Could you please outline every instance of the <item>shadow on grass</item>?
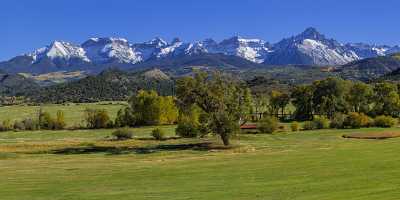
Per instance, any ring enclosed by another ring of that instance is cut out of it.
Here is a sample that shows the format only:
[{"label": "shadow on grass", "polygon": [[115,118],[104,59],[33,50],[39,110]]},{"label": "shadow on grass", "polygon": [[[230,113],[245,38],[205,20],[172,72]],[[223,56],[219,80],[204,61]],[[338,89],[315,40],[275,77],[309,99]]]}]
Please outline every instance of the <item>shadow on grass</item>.
[{"label": "shadow on grass", "polygon": [[203,142],[201,143],[179,144],[169,144],[161,145],[146,147],[125,147],[103,146],[90,146],[76,147],[66,148],[54,150],[50,153],[57,154],[85,154],[100,153],[104,153],[112,155],[125,154],[135,153],[138,154],[145,154],[161,152],[170,151],[190,150],[199,151],[222,150],[232,148],[230,147],[219,146],[215,146],[210,142]]}]

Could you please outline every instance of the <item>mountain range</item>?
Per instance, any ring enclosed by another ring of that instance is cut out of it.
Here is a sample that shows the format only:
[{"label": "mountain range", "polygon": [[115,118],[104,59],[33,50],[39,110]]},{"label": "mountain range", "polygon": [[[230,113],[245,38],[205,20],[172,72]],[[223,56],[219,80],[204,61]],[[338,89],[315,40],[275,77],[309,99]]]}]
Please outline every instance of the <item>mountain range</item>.
[{"label": "mountain range", "polygon": [[0,69],[8,73],[23,73],[42,74],[60,71],[85,71],[91,73],[98,73],[108,68],[115,67],[122,69],[133,69],[141,67],[152,67],[158,65],[168,64],[172,67],[180,67],[181,65],[218,67],[223,66],[232,68],[253,67],[263,67],[273,65],[302,65],[333,66],[344,65],[356,61],[367,58],[389,55],[400,51],[400,46],[375,45],[360,43],[351,43],[343,44],[334,39],[329,38],[320,33],[314,28],[307,28],[304,32],[292,37],[284,39],[277,43],[272,44],[261,39],[247,39],[237,36],[218,42],[212,39],[207,39],[197,42],[184,42],[177,38],[169,42],[159,38],[155,38],[147,42],[139,43],[131,43],[127,40],[122,38],[91,38],[80,45],[62,41],[55,41],[47,46],[22,55],[17,56],[7,61],[0,62]]}]

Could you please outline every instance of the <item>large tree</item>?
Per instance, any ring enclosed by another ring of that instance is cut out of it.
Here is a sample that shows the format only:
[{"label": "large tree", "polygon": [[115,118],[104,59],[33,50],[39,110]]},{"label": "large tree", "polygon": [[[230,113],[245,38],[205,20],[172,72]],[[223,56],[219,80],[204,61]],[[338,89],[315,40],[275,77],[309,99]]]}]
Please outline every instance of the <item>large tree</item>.
[{"label": "large tree", "polygon": [[313,98],[313,106],[315,111],[319,114],[325,115],[329,118],[333,117],[336,112],[347,112],[348,108],[347,102],[345,98],[348,92],[349,88],[349,83],[341,79],[335,78],[327,78],[327,79],[313,82],[314,89]]},{"label": "large tree", "polygon": [[274,90],[273,89],[270,93],[269,98],[269,103],[270,113],[277,116],[280,109],[281,111],[282,116],[284,115],[284,111],[286,107],[289,103],[290,101],[290,97],[288,94],[284,93]]},{"label": "large tree", "polygon": [[169,96],[164,97],[159,95],[154,91],[148,91],[140,90],[137,95],[132,96],[128,101],[129,107],[119,111],[116,121],[116,125],[119,126],[148,125],[171,124],[175,123],[177,119],[178,111],[173,98]]},{"label": "large tree", "polygon": [[217,71],[213,72],[210,77],[206,72],[196,71],[193,77],[186,77],[182,78],[177,81],[177,104],[181,113],[190,113],[193,107],[197,107],[201,109],[202,115],[206,122],[204,124],[214,133],[220,136],[225,146],[230,144],[229,140],[232,133],[238,131],[240,124],[245,122],[248,115],[251,111],[252,103],[250,91],[239,82],[230,77],[224,75]]},{"label": "large tree", "polygon": [[370,105],[372,100],[373,94],[373,88],[369,85],[361,82],[357,82],[353,84],[352,84],[350,88],[350,90],[346,98],[351,108],[352,113],[353,112],[357,112],[368,113],[370,110]]},{"label": "large tree", "polygon": [[313,118],[313,97],[314,89],[311,85],[305,86],[307,85],[302,85],[294,88],[291,94],[292,100],[292,102],[296,109],[294,115],[297,120],[309,120]]},{"label": "large tree", "polygon": [[383,83],[377,83],[374,88],[374,95],[373,100],[374,104],[373,113],[376,115],[386,115],[397,116],[399,115],[400,107],[400,100],[398,92],[399,92],[397,86],[394,84],[385,82]]}]

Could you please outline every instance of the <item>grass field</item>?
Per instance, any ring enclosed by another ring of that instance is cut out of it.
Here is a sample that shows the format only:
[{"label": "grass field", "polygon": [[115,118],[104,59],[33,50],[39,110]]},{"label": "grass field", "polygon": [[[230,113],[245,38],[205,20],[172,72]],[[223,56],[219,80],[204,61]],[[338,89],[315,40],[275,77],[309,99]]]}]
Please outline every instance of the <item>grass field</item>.
[{"label": "grass field", "polygon": [[124,106],[124,102],[101,102],[99,103],[91,103],[69,104],[62,105],[60,104],[54,104],[39,106],[23,106],[25,105],[6,106],[0,107],[0,123],[4,120],[12,120],[10,121],[21,120],[27,118],[33,118],[37,116],[41,107],[43,111],[48,112],[55,117],[57,110],[62,110],[64,113],[67,126],[76,126],[82,123],[83,118],[84,110],[88,108],[97,109],[104,109],[108,111],[109,116],[113,119],[116,117],[118,110]]},{"label": "grass field", "polygon": [[[319,200],[356,199],[360,200],[373,199],[398,199],[400,195],[400,158],[397,154],[400,150],[400,139],[374,140],[346,139],[342,138],[343,133],[357,133],[400,132],[400,129],[325,130],[291,133],[279,133],[272,135],[242,135],[233,139],[235,147],[231,149],[222,149],[217,138],[193,139],[172,139],[159,142],[148,138],[153,127],[134,128],[136,139],[125,141],[113,141],[108,138],[112,130],[13,132],[0,133],[0,200],[81,200],[125,199],[132,200],[184,200],[188,199],[249,200],[267,199],[276,200],[288,199]],[[173,136],[174,126],[162,126],[169,136]]]}]

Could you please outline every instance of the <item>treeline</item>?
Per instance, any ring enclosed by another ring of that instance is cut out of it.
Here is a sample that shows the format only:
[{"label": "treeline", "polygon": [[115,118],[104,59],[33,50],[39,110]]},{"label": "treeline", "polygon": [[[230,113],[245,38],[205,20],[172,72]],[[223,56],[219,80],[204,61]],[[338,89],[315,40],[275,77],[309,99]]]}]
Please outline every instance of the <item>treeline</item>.
[{"label": "treeline", "polygon": [[[291,91],[286,93],[274,90],[266,94],[254,94],[253,104],[256,115],[252,114],[252,120],[261,120],[260,126],[272,127],[270,117],[275,117],[279,116],[281,120],[287,121],[305,121],[302,129],[307,130],[330,128],[343,128],[380,127],[390,127],[395,126],[398,122],[397,118],[400,116],[400,85],[389,82],[383,82],[367,84],[362,82],[345,80],[338,78],[328,78],[324,80],[320,80],[308,85],[302,85],[294,87]],[[298,123],[294,122],[293,129],[299,129]],[[261,118],[267,118],[265,121]]]},{"label": "treeline", "polygon": [[[328,78],[328,79],[317,81],[310,85],[304,85],[295,87],[289,95],[291,96],[291,103],[294,105],[295,109],[293,116],[295,120],[311,120],[316,115],[320,115],[325,116],[330,119],[334,117],[335,114],[340,113],[348,114],[354,112],[359,113],[363,113],[369,116],[373,117],[381,115],[396,117],[400,117],[400,91],[399,89],[400,85],[387,82],[368,84],[361,82],[356,82],[348,81],[337,78]],[[284,100],[283,104],[287,104],[287,100]]]},{"label": "treeline", "polygon": [[12,121],[8,119],[5,120],[0,123],[0,131],[8,131],[13,130],[17,131],[28,130],[34,131],[35,130],[61,130],[65,128],[66,127],[66,123],[64,115],[64,112],[60,110],[56,112],[55,116],[52,116],[49,112],[45,112],[40,109],[38,112],[37,116],[20,120]]},{"label": "treeline", "polygon": [[[258,121],[257,127],[263,132],[273,132],[279,124],[274,116],[280,116],[284,120],[293,122],[292,129],[299,129],[299,123],[292,121],[305,121],[303,128],[307,130],[326,128],[355,128],[375,126],[384,127],[390,127],[397,123],[396,118],[400,116],[400,85],[387,82],[369,84],[344,80],[337,78],[328,78],[324,80],[316,81],[312,84],[296,86],[289,92],[285,92],[273,90],[268,93],[252,93],[245,82],[217,71],[210,74],[202,71],[195,71],[193,75],[178,79],[176,83],[175,96],[167,96],[153,90],[140,90],[135,94],[131,95],[128,100],[128,106],[118,111],[116,119],[111,119],[106,110],[86,109],[84,113],[84,124],[81,128],[95,129],[100,128],[117,128],[152,125],[177,124],[176,134],[182,137],[201,137],[211,134],[219,135],[225,145],[229,145],[232,134],[239,132],[241,126],[251,121]],[[63,113],[59,111],[53,116],[44,112],[39,112],[38,118],[19,122],[11,123],[3,123],[4,129],[17,129],[34,130],[36,126],[41,129],[61,129],[65,128]],[[129,131],[122,129],[114,133],[120,137],[130,136]],[[154,131],[154,137],[162,138],[160,131]]]}]

